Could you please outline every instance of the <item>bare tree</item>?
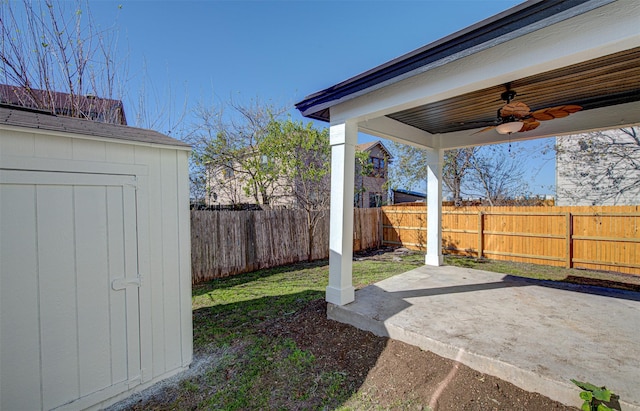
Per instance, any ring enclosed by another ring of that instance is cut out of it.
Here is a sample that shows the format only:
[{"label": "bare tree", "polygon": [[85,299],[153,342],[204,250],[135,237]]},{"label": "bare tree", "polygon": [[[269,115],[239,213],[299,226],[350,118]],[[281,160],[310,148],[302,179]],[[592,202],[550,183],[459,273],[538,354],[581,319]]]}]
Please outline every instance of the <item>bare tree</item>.
[{"label": "bare tree", "polygon": [[638,204],[640,200],[640,127],[635,127],[591,132],[572,136],[558,137],[556,146],[558,175],[557,192],[559,203],[566,203],[572,205],[599,205]]},{"label": "bare tree", "polygon": [[473,171],[472,176],[467,182],[469,192],[472,196],[481,198],[491,206],[503,205],[509,203],[521,196],[526,196],[528,187],[524,179],[524,170],[523,163],[515,152],[506,152],[504,145],[485,146],[471,155],[470,162]]},{"label": "bare tree", "polygon": [[443,176],[443,181],[446,187],[452,195],[455,207],[462,205],[463,185],[467,178],[472,167],[472,160],[478,149],[477,147],[464,148],[445,151],[444,155]]},{"label": "bare tree", "polygon": [[125,81],[121,77],[123,68],[116,60],[117,34],[115,26],[102,29],[93,22],[88,2],[80,1],[75,3],[57,2],[50,0],[39,2],[24,0],[20,3],[16,1],[4,1],[0,6],[0,31],[2,38],[0,45],[0,78],[8,87],[3,88],[0,97],[4,102],[17,102],[22,105],[76,117],[85,117],[100,121],[119,122],[117,109],[123,117],[122,107],[113,102],[121,99]]},{"label": "bare tree", "polygon": [[[471,161],[474,154],[479,150],[478,146],[460,149],[446,150],[444,153],[443,176],[443,182],[446,189],[452,196],[456,205],[460,205],[462,201],[462,197],[467,194],[465,191],[465,184],[468,180],[472,171],[472,166]],[[405,186],[422,185],[426,184],[427,172],[427,155],[426,151],[412,146],[394,143],[393,147],[396,153],[395,155],[396,161],[393,170],[392,184]]]},{"label": "bare tree", "polygon": [[[524,180],[524,172],[522,164],[518,157],[520,153],[516,150],[512,152],[506,150],[504,146],[494,146],[472,147],[450,150],[446,150],[444,154],[443,175],[442,179],[446,189],[453,197],[455,206],[461,205],[463,197],[479,198],[494,206],[526,194],[527,186]],[[425,184],[427,176],[427,159],[425,150],[406,145],[394,144],[395,153],[394,184],[408,185]]]}]

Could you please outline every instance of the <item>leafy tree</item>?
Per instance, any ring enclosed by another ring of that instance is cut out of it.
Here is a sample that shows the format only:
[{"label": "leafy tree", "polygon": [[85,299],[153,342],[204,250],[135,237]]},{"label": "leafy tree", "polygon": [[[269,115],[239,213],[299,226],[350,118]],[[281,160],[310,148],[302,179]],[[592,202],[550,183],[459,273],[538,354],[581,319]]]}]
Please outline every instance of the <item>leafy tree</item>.
[{"label": "leafy tree", "polygon": [[[95,104],[106,99],[121,99],[124,83],[121,78],[123,66],[117,63],[115,49],[117,42],[115,27],[102,29],[93,22],[88,2],[80,1],[75,3],[49,0],[35,2],[24,0],[22,1],[3,1],[0,7],[0,31],[2,38],[0,45],[0,77],[2,82],[19,88],[20,92],[11,91],[21,100],[21,104],[46,110],[54,110],[63,104],[66,114],[75,117],[83,117],[86,106],[86,95],[101,97]],[[104,111],[101,115],[102,121],[116,121],[107,105],[97,108]],[[56,92],[67,93],[67,100],[62,104]]]},{"label": "leafy tree", "polygon": [[640,197],[640,127],[635,127],[591,132],[579,135],[559,137],[556,144],[558,175],[558,197],[566,198],[570,204],[596,205],[630,203],[638,204]]},{"label": "leafy tree", "polygon": [[361,199],[363,194],[367,191],[366,186],[363,182],[363,178],[370,175],[373,170],[373,163],[370,161],[369,152],[365,151],[355,151],[355,173],[354,196],[354,202],[357,207],[359,207],[361,203]]},{"label": "leafy tree", "polygon": [[[316,130],[311,123],[296,122],[290,119],[283,120],[278,118],[283,110],[254,99],[249,106],[230,102],[222,108],[198,106],[196,113],[199,119],[192,136],[194,147],[194,170],[198,171],[191,181],[203,181],[196,175],[205,173],[210,196],[214,192],[232,204],[239,204],[247,195],[257,204],[269,205],[284,204],[303,209],[307,215],[308,245],[308,259],[312,258],[314,236],[319,223],[329,207],[330,191],[330,150],[328,129]],[[231,108],[231,116],[225,116],[223,108]]]},{"label": "leafy tree", "polygon": [[330,150],[328,129],[319,130],[314,128],[310,122],[304,125],[302,121],[296,122],[289,119],[282,121],[271,121],[269,132],[262,145],[262,151],[267,153],[279,167],[281,191],[282,195],[293,199],[296,207],[304,210],[307,217],[308,245],[308,260],[311,261],[316,229],[328,210],[330,202]]},{"label": "leafy tree", "polygon": [[[195,110],[195,115],[198,119],[192,130],[189,140],[194,146],[194,166],[192,170],[204,170],[208,173],[209,189],[234,204],[240,203],[246,197],[250,197],[255,204],[271,205],[278,196],[280,169],[280,164],[274,159],[264,143],[269,134],[272,124],[286,110],[262,102],[256,99],[247,104],[243,104],[232,101],[218,107],[199,104]],[[226,116],[225,109],[230,109],[230,114]]]}]

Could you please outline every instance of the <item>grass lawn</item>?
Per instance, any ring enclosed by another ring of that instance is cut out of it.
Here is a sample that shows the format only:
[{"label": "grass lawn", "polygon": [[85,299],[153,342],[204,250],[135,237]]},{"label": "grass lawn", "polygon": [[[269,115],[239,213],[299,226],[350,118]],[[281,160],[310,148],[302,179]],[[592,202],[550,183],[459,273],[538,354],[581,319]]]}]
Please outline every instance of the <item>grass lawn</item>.
[{"label": "grass lawn", "polygon": [[[328,261],[310,262],[264,270],[213,281],[193,287],[194,349],[197,358],[208,358],[206,365],[196,374],[180,382],[178,386],[166,391],[162,399],[149,402],[140,402],[130,409],[355,409],[376,409],[358,391],[360,387],[350,384],[344,370],[329,368],[311,353],[300,348],[293,339],[264,331],[281,319],[307,306],[313,300],[322,299],[328,282]],[[353,284],[359,288],[422,265],[424,257],[416,252],[404,255],[389,254],[387,258],[357,260],[353,265]],[[481,261],[457,257],[445,257],[446,264],[486,270],[541,279],[562,280],[577,274],[602,280],[604,274],[495,261]]]},{"label": "grass lawn", "polygon": [[[280,316],[291,314],[306,305],[309,301],[324,297],[325,288],[328,284],[328,260],[309,263],[304,263],[264,270],[212,281],[205,284],[194,286],[192,303],[194,312],[194,343],[196,348],[208,344],[223,344],[254,333],[254,324]],[[384,279],[410,270],[423,264],[423,256],[415,254],[399,257],[402,261],[355,261],[353,267],[353,283],[357,289]]]},{"label": "grass lawn", "polygon": [[[299,408],[291,404],[300,402],[321,408],[339,405],[354,393],[344,382],[346,377],[339,371],[325,371],[318,374],[314,367],[315,358],[310,353],[300,350],[292,339],[267,337],[260,333],[258,325],[279,317],[290,315],[307,305],[310,301],[323,298],[328,281],[328,261],[310,262],[264,270],[213,281],[193,287],[194,335],[195,352],[222,352],[222,358],[215,367],[208,370],[204,379],[189,382],[185,390],[191,390],[191,394],[178,397],[170,407],[182,408],[195,406],[200,409],[248,409]],[[424,257],[414,254],[401,257],[401,261],[354,261],[353,282],[357,289],[422,265]],[[192,396],[202,391],[203,385],[216,388],[211,395],[203,396],[195,405]],[[320,401],[308,401],[314,397]]]}]

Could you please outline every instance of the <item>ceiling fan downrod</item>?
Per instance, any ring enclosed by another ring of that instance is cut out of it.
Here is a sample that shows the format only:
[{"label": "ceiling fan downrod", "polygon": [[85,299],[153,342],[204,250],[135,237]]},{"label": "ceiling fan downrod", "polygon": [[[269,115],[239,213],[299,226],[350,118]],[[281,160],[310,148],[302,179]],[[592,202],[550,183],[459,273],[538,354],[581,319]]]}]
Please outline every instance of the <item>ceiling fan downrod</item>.
[{"label": "ceiling fan downrod", "polygon": [[513,90],[507,90],[501,94],[501,99],[507,103],[505,104],[508,104],[516,97],[517,93]]}]

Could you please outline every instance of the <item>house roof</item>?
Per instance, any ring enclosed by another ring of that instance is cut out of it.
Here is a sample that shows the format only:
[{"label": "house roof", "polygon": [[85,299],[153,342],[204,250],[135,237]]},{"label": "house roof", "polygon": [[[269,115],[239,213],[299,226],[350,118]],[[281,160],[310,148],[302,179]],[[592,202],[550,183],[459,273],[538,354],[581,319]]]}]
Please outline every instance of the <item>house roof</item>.
[{"label": "house roof", "polygon": [[356,151],[370,151],[376,146],[380,146],[380,147],[386,154],[388,158],[392,158],[392,156],[390,152],[379,139],[376,141],[359,144],[355,146]]},{"label": "house roof", "polygon": [[[308,96],[295,106],[304,116],[330,122],[330,108],[336,105],[395,83],[544,28],[614,2],[614,0],[530,0],[503,12],[333,86]],[[522,79],[518,91],[529,85],[531,90],[526,90],[529,102],[537,103],[535,108],[572,103],[582,105],[585,110],[640,100],[639,75],[635,69],[640,61],[637,50],[596,61],[591,64],[581,64],[558,73],[551,73],[531,79]],[[477,122],[491,123],[495,118],[495,101],[505,87],[501,84],[490,90],[480,90],[477,96],[461,96],[455,102],[443,101],[437,106],[423,106],[390,115],[389,117],[433,134],[480,127]],[[593,73],[588,71],[596,67],[603,67],[602,75],[588,84],[579,81],[586,77],[593,78]],[[612,71],[611,67],[625,63],[629,61],[629,67]],[[460,106],[449,120],[450,107],[452,103]],[[531,94],[534,89],[540,94],[537,102]],[[553,84],[544,84],[550,78],[558,79]],[[432,113],[433,119],[425,120],[426,113]],[[483,108],[477,112],[469,112],[474,107]],[[575,95],[567,95],[566,90],[575,91]],[[489,104],[480,98],[490,99]],[[595,84],[603,87],[594,89]],[[442,115],[445,108],[447,116]]]},{"label": "house roof", "polygon": [[58,116],[39,110],[0,104],[0,126],[11,126],[29,129],[68,133],[110,139],[173,146],[185,148],[191,148],[188,144],[155,131],[151,130],[89,120],[63,116]]},{"label": "house roof", "polygon": [[80,114],[95,120],[98,114],[102,114],[102,120],[98,121],[127,125],[126,118],[122,101],[88,95],[74,95],[72,100],[72,94],[47,90],[32,89],[28,92],[24,87],[20,87],[4,84],[0,84],[0,103],[37,109],[43,109],[44,105],[52,112],[59,115],[65,115],[65,113],[70,112],[72,106],[80,110]]}]

